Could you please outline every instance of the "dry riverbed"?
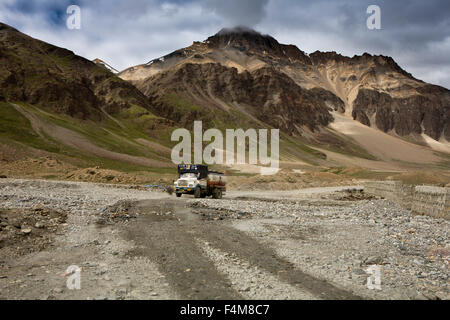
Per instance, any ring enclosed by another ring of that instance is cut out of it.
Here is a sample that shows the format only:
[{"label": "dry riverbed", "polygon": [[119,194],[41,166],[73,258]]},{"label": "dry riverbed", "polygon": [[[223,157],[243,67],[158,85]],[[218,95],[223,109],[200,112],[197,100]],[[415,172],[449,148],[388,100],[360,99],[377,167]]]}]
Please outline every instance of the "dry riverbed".
[{"label": "dry riverbed", "polygon": [[[165,193],[138,187],[72,182],[2,179],[0,183],[0,299],[375,299],[449,299],[449,221],[416,215],[386,200],[369,197],[358,187],[321,188],[284,192],[231,192],[222,200],[183,198],[178,199]],[[71,275],[67,270],[70,265],[81,268],[81,290],[69,290],[65,282]],[[367,288],[367,268],[374,265],[380,270],[381,290]]]}]

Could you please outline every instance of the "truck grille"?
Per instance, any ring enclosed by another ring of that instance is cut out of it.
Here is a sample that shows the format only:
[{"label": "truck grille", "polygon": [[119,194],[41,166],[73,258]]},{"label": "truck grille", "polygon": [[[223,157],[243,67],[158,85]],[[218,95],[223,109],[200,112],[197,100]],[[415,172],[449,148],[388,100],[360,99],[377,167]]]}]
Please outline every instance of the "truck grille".
[{"label": "truck grille", "polygon": [[187,180],[179,180],[178,182],[178,186],[187,186],[188,184]]}]

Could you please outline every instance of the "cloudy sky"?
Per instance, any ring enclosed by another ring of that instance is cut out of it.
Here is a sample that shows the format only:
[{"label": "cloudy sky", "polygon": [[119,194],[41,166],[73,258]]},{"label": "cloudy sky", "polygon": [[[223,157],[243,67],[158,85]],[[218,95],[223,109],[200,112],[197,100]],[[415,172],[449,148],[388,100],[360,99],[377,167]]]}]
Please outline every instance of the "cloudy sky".
[{"label": "cloudy sky", "polygon": [[[333,51],[350,56],[366,52],[391,56],[407,71],[422,80],[450,88],[450,0],[384,0],[349,0],[335,1],[317,0],[313,1],[289,0],[96,0],[0,0],[0,21],[8,24],[31,36],[68,49],[89,59],[100,58],[120,70],[133,65],[144,63],[214,34],[223,27],[244,25],[273,36],[282,43],[294,44],[307,53],[317,50]],[[70,30],[66,27],[67,7],[73,3],[81,8],[81,30]],[[373,4],[381,7],[381,30],[369,30],[365,24],[369,16],[366,12],[368,6]]]}]

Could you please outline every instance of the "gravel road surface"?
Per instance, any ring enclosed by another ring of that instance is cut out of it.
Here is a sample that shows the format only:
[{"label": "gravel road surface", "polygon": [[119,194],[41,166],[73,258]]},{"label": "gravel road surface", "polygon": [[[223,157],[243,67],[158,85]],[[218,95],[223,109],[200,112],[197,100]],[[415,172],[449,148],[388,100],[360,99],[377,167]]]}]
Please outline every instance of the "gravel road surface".
[{"label": "gravel road surface", "polygon": [[[379,299],[449,299],[449,221],[416,215],[389,201],[366,196],[360,186],[308,189],[285,192],[230,192],[222,200],[182,198],[140,187],[86,183],[9,179],[1,179],[0,184],[0,299]],[[69,266],[80,267],[80,290],[69,289],[65,283],[72,277]],[[380,272],[380,289],[370,289],[367,285],[369,274],[367,270],[372,265]]]}]

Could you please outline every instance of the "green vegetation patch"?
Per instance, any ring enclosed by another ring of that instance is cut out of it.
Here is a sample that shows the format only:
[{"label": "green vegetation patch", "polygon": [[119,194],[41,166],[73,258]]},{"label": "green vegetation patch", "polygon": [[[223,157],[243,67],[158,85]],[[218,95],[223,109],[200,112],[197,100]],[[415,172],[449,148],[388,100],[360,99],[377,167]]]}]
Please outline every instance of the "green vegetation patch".
[{"label": "green vegetation patch", "polygon": [[33,129],[29,120],[25,117],[11,105],[8,103],[0,102],[0,136],[12,140],[19,142],[31,147],[57,153],[60,151],[58,146],[45,140],[37,133]]}]

